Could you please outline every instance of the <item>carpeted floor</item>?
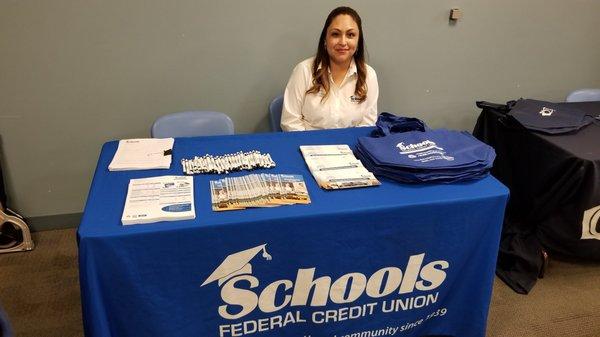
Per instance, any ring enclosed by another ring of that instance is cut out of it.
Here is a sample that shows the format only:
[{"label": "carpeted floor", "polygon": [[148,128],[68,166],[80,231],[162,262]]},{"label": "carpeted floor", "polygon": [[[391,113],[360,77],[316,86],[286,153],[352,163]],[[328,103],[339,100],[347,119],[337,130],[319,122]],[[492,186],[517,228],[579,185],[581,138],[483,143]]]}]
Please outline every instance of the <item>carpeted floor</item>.
[{"label": "carpeted floor", "polygon": [[[77,249],[74,229],[68,229],[33,233],[37,249],[31,252],[0,255],[0,302],[9,316],[17,337],[68,337],[83,336],[77,266]],[[540,280],[531,293],[525,296],[517,294],[496,278],[488,323],[488,337],[560,337],[568,336],[587,337],[600,337],[600,263],[587,263],[552,260],[545,278]]]},{"label": "carpeted floor", "polygon": [[35,250],[28,252],[12,253],[0,255],[0,302],[10,319],[16,337],[68,337],[83,336],[77,260],[77,248],[74,229],[34,232],[33,239],[36,245]]},{"label": "carpeted floor", "polygon": [[575,261],[559,261],[552,258],[544,278],[539,280],[528,295],[520,295],[516,293],[496,277],[488,321],[487,337],[557,337],[561,336],[592,337],[600,337],[600,263],[594,263]]}]

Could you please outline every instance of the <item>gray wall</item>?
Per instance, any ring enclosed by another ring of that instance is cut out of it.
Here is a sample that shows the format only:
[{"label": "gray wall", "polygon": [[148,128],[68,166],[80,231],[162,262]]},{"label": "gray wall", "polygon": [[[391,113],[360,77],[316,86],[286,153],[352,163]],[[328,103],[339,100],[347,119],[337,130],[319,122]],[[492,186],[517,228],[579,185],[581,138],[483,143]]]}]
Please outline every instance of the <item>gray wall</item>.
[{"label": "gray wall", "polygon": [[[294,65],[314,52],[320,30],[327,13],[340,3],[329,1],[85,0],[0,0],[0,126],[5,174],[13,207],[28,217],[45,217],[82,211],[101,145],[108,140],[149,136],[149,127],[154,119],[166,113],[191,109],[217,110],[228,113],[233,119],[238,133],[268,131],[267,103],[282,91]],[[483,99],[499,102],[521,97],[560,101],[572,88],[600,87],[600,0],[454,0],[405,0],[401,1],[349,1],[363,17],[370,64],[378,71],[380,90],[379,110],[422,118],[432,126],[471,130],[478,114],[473,101]],[[456,6],[464,10],[464,18],[454,26],[448,23],[448,9]]]}]

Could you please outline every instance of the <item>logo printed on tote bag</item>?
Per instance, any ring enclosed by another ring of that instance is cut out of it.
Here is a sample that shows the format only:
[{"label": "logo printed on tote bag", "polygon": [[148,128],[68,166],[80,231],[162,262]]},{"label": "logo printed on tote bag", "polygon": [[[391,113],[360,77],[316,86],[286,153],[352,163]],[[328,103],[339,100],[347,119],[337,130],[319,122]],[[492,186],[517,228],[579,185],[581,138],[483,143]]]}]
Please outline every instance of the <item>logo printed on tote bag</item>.
[{"label": "logo printed on tote bag", "polygon": [[398,143],[396,146],[400,151],[400,154],[407,154],[424,151],[434,149],[442,151],[445,149],[438,147],[436,143],[430,140],[426,140],[421,142],[413,144],[406,144],[403,142]]},{"label": "logo printed on tote bag", "polygon": [[546,108],[548,107],[543,107],[542,110],[539,111],[539,114],[544,117],[551,116],[555,111],[554,109]]}]

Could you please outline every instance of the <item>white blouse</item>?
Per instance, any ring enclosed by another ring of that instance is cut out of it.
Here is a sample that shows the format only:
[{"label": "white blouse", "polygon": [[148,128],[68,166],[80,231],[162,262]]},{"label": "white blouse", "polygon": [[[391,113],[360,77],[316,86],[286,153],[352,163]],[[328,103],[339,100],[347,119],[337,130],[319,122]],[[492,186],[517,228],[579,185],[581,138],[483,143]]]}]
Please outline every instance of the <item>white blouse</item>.
[{"label": "white blouse", "polygon": [[366,81],[367,89],[367,99],[361,103],[355,100],[354,93],[357,80],[357,69],[353,59],[347,74],[339,87],[333,80],[331,73],[329,73],[330,89],[328,96],[325,100],[321,101],[324,94],[323,88],[318,94],[305,94],[312,85],[312,70],[314,57],[303,61],[295,67],[285,89],[281,121],[281,126],[284,131],[295,131],[352,127],[361,126],[373,126],[377,118],[378,85],[376,71],[367,65]]}]

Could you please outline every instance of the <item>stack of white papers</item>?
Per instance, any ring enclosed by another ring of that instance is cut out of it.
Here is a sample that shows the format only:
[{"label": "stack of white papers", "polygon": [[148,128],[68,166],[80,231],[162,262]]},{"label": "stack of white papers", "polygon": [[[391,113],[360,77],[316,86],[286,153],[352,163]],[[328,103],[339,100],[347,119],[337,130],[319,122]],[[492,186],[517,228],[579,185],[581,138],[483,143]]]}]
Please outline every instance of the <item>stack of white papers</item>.
[{"label": "stack of white papers", "polygon": [[193,190],[193,176],[161,176],[157,177],[130,180],[124,210],[121,221],[124,225],[141,224],[162,221],[167,221],[195,219],[195,212]]},{"label": "stack of white papers", "polygon": [[307,165],[313,176],[321,188],[326,189],[339,189],[380,185],[380,183],[371,172],[369,172],[355,156],[348,145],[316,145],[312,146],[299,146]]},{"label": "stack of white papers", "polygon": [[120,140],[117,150],[108,168],[112,171],[155,169],[168,169],[171,163],[172,157],[171,153],[174,142],[174,138],[165,138],[163,139],[132,139]]}]

